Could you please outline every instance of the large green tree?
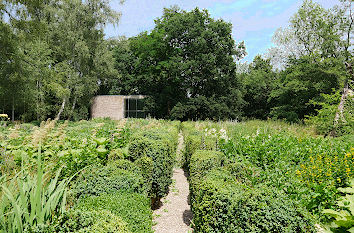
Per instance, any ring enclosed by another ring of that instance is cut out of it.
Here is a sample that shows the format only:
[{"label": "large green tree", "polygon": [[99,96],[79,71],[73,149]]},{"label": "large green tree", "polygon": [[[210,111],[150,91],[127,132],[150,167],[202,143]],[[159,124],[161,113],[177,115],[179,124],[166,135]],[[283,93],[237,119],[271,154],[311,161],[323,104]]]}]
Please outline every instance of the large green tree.
[{"label": "large green tree", "polygon": [[272,105],[269,100],[271,92],[273,91],[276,83],[277,75],[270,63],[270,59],[264,59],[259,55],[254,58],[253,62],[249,65],[248,72],[243,73],[241,74],[242,80],[244,87],[244,99],[246,103],[243,109],[244,115],[249,118],[267,119],[271,110]]},{"label": "large green tree", "polygon": [[[236,118],[240,113],[240,108],[242,101],[239,81],[236,76],[236,70],[235,61],[243,57],[245,50],[243,43],[236,45],[232,35],[232,25],[220,19],[216,20],[210,17],[208,11],[197,8],[189,12],[181,10],[176,7],[164,10],[163,16],[155,21],[155,28],[149,33],[145,32],[136,37],[129,40],[129,50],[125,50],[124,54],[133,53],[134,59],[129,58],[128,67],[124,67],[128,72],[129,79],[121,78],[122,92],[129,94],[148,94],[147,105],[154,117],[168,117],[180,119],[201,119],[210,118],[215,119]],[[118,59],[119,64],[123,63]]]},{"label": "large green tree", "polygon": [[270,100],[274,107],[272,108],[271,115],[273,117],[286,119],[290,121],[296,121],[304,119],[305,116],[316,113],[317,107],[309,102],[319,101],[322,93],[327,94],[331,93],[334,89],[338,89],[340,85],[339,81],[345,74],[345,70],[342,63],[333,58],[321,59],[317,57],[309,56],[304,56],[300,58],[291,60],[290,63],[285,70],[281,72],[273,90],[270,96]]},{"label": "large green tree", "polygon": [[[311,0],[305,0],[296,13],[291,17],[289,27],[277,31],[274,38],[277,45],[278,46],[270,50],[270,56],[274,65],[286,71],[282,73],[283,78],[281,79],[283,83],[279,84],[277,90],[273,93],[274,101],[278,104],[273,110],[273,116],[285,117],[292,120],[301,119],[306,115],[314,114],[316,108],[320,108],[320,105],[315,106],[310,104],[309,100],[317,101],[322,93],[328,94],[333,90],[338,90],[341,86],[343,94],[338,109],[337,119],[341,114],[344,104],[349,92],[349,84],[353,78],[351,68],[353,61],[352,39],[353,31],[353,24],[352,1],[343,0],[339,5],[329,9],[326,9]],[[325,80],[320,80],[314,77],[314,73]],[[325,87],[325,83],[333,85]],[[304,106],[297,105],[299,102]],[[308,80],[312,83],[307,84]],[[301,88],[302,92],[298,92]]]}]

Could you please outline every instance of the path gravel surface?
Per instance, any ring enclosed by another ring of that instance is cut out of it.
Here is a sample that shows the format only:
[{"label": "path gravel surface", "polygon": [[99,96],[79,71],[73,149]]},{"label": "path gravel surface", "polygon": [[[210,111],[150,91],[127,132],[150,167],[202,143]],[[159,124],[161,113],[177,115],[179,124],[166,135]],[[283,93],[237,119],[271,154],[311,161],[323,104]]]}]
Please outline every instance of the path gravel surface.
[{"label": "path gravel surface", "polygon": [[[158,209],[154,211],[154,222],[156,222],[156,225],[154,225],[153,230],[157,233],[188,233],[192,232],[192,228],[190,226],[192,218],[192,213],[188,202],[189,190],[189,184],[186,176],[182,168],[175,168],[173,175],[173,182],[170,188],[170,190],[167,196],[161,200],[162,204]],[[179,139],[179,143],[177,152],[177,156],[181,154],[182,149],[183,145],[183,137],[181,133]]]}]

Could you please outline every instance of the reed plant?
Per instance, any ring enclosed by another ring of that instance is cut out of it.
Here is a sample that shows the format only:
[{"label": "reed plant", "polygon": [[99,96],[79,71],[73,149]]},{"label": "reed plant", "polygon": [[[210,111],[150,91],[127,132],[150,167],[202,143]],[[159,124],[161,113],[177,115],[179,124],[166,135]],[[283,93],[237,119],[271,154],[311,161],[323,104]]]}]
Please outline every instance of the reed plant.
[{"label": "reed plant", "polygon": [[44,166],[41,158],[41,154],[40,152],[37,161],[37,170],[35,174],[32,174],[28,169],[24,168],[14,177],[8,180],[6,176],[0,177],[0,233],[20,233],[38,226],[45,226],[46,224],[50,224],[54,216],[62,214],[65,209],[67,193],[67,187],[71,178],[64,179],[59,182],[60,168],[54,177],[50,175],[50,170],[44,171]]}]

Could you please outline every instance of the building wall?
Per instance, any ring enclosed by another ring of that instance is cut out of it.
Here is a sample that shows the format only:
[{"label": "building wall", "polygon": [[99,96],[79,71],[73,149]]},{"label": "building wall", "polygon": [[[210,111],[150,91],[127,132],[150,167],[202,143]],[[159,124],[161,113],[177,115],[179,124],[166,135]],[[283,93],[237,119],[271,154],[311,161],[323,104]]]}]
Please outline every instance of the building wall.
[{"label": "building wall", "polygon": [[91,108],[91,117],[94,118],[103,118],[107,117],[112,119],[115,120],[119,120],[124,118],[125,104],[125,99],[130,98],[134,98],[141,99],[145,97],[141,95],[132,95],[128,96],[120,95],[100,95],[102,96],[98,96],[94,97],[93,102]]}]

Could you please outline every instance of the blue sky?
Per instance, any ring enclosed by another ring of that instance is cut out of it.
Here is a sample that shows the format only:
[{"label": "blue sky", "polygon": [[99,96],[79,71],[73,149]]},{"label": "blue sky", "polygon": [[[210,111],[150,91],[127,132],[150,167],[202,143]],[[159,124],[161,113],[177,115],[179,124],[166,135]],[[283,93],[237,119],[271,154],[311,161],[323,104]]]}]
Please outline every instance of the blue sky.
[{"label": "blue sky", "polygon": [[[301,4],[303,0],[126,0],[123,5],[119,4],[119,0],[113,0],[111,6],[122,14],[118,27],[113,27],[111,24],[106,27],[105,32],[107,37],[127,36],[128,37],[134,36],[144,31],[148,31],[154,28],[154,19],[161,17],[162,13],[164,7],[169,7],[173,5],[177,5],[184,10],[190,10],[196,7],[208,9],[212,18],[221,18],[228,22],[231,22],[233,26],[233,37],[237,42],[241,41],[245,41],[248,56],[245,57],[244,61],[252,61],[255,55],[265,53],[272,44],[271,40],[273,34],[277,28],[287,26],[289,19],[296,11]],[[324,7],[328,8],[340,2],[337,0],[315,0]]]}]

